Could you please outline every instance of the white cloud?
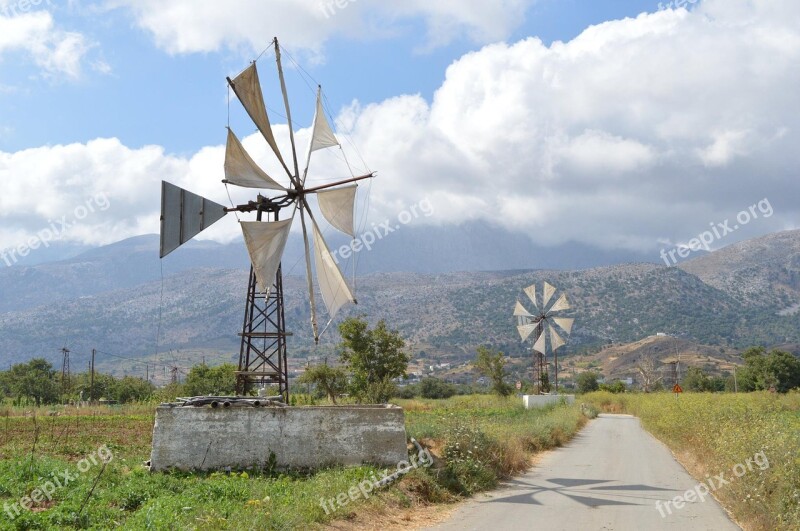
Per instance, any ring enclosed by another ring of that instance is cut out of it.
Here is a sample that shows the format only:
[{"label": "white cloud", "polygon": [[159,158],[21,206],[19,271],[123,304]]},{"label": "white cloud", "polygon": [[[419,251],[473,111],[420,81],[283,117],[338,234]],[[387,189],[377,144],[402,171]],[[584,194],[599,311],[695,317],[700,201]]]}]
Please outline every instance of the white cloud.
[{"label": "white cloud", "polygon": [[359,35],[363,37],[378,37],[396,33],[397,21],[423,18],[429,33],[422,46],[439,46],[463,35],[482,43],[503,39],[522,22],[527,7],[533,4],[535,0],[438,0],[434,2],[427,0],[271,0],[232,0],[224,2],[209,0],[174,0],[167,2],[156,0],[109,0],[109,7],[126,6],[133,12],[138,24],[152,34],[157,44],[170,53],[210,52],[226,48],[246,48],[250,51],[259,51],[266,47],[272,36],[277,35],[293,48],[319,53],[326,40],[336,34]]},{"label": "white cloud", "polygon": [[[429,196],[436,214],[427,221],[442,224],[481,219],[526,232],[539,244],[574,240],[611,248],[658,249],[661,241],[682,241],[768,197],[776,214],[747,227],[761,233],[796,225],[798,151],[800,70],[789,66],[800,64],[800,4],[791,0],[752,3],[747,0],[707,0],[692,11],[666,11],[593,26],[572,41],[546,46],[533,37],[513,44],[492,44],[453,62],[432,102],[418,95],[404,95],[373,104],[353,104],[338,117],[371,167],[380,171],[372,190],[373,219],[382,220]],[[7,229],[0,247],[12,244],[5,240],[34,230],[52,216],[79,203],[92,191],[105,190],[114,207],[79,237],[95,243],[158,230],[159,181],[163,178],[222,203],[228,202],[221,184],[223,146],[209,146],[188,159],[172,156],[155,146],[132,150],[111,139],[0,155],[0,177],[5,184],[0,201],[0,218]],[[345,173],[335,153],[327,153],[311,167],[315,180],[333,178]],[[260,137],[251,134],[244,144],[276,176],[281,174]],[[235,220],[230,219],[211,229],[205,236],[223,240],[236,236]],[[275,133],[287,154],[288,128],[278,125]],[[37,217],[27,218],[31,197],[41,198]],[[305,146],[307,130],[298,132],[298,146]],[[248,192],[235,191],[234,199],[246,199]]]},{"label": "white cloud", "polygon": [[80,77],[82,61],[91,46],[81,33],[65,31],[57,27],[50,12],[40,10],[11,16],[0,15],[0,59],[8,53],[21,52],[31,57],[47,76],[62,75],[72,78]]}]

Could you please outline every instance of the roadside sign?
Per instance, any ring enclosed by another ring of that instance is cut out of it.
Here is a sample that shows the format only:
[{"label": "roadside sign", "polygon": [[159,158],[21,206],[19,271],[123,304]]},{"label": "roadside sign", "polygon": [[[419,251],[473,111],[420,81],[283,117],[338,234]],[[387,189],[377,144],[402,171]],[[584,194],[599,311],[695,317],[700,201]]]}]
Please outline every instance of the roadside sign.
[{"label": "roadside sign", "polygon": [[675,384],[675,385],[673,388],[673,392],[677,394],[684,392],[679,384]]}]

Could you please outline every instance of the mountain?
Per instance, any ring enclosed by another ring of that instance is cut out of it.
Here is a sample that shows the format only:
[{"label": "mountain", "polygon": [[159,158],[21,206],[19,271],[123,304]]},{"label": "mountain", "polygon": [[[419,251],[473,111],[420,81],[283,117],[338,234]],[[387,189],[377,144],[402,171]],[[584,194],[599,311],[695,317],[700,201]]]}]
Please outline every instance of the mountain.
[{"label": "mountain", "polygon": [[681,269],[699,278],[705,283],[730,295],[743,305],[771,308],[778,314],[792,314],[800,311],[800,230],[791,230],[777,233],[731,245],[714,252],[679,265]]},{"label": "mountain", "polygon": [[[410,350],[418,357],[459,360],[471,358],[477,345],[489,344],[513,356],[525,355],[526,346],[520,343],[510,312],[523,287],[546,280],[569,294],[576,323],[564,354],[593,353],[607,345],[632,342],[659,332],[709,345],[742,348],[755,344],[800,344],[800,313],[777,312],[800,301],[782,275],[793,262],[782,254],[797,247],[800,233],[796,231],[764,237],[740,247],[718,250],[731,256],[715,265],[712,254],[673,268],[647,262],[568,271],[548,269],[446,273],[426,272],[375,272],[357,276],[358,305],[342,315],[366,314],[372,321],[383,318],[407,338]],[[242,246],[193,241],[160,263],[156,255],[157,237],[145,236],[88,252],[69,260],[32,267],[13,267],[0,271],[3,307],[0,311],[0,362],[7,363],[37,355],[58,360],[58,350],[66,343],[75,353],[76,365],[82,368],[92,347],[104,352],[97,366],[120,367],[118,357],[162,359],[190,350],[231,359],[237,354],[247,272]],[[311,338],[304,280],[297,276],[303,269],[298,248],[289,250],[284,261],[287,323],[294,335],[289,344],[293,364],[302,363],[308,358],[334,354],[335,322],[316,348]],[[744,297],[737,287],[754,277],[780,304],[765,304],[764,299]],[[364,261],[385,252],[385,248],[364,254]],[[419,255],[419,249],[410,249],[404,263]]]},{"label": "mountain", "polygon": [[[46,291],[48,302],[53,303],[137,286],[150,281],[160,280],[162,274],[168,276],[200,268],[247,269],[249,263],[243,243],[239,240],[226,245],[208,241],[192,240],[161,261],[158,257],[159,236],[145,235],[87,251],[63,261],[0,268],[0,312],[26,310],[43,304],[42,289]],[[357,254],[357,269],[360,274],[395,272],[439,273],[454,271],[474,271],[531,268],[576,269],[648,258],[628,251],[606,251],[573,242],[550,248],[534,246],[526,235],[507,231],[476,222],[456,227],[434,227],[402,226],[387,236],[376,240],[371,251],[363,249]],[[302,239],[294,234],[289,240],[284,258],[284,270],[290,274],[304,274]],[[335,250],[350,242],[336,235],[329,235],[329,243]]]}]

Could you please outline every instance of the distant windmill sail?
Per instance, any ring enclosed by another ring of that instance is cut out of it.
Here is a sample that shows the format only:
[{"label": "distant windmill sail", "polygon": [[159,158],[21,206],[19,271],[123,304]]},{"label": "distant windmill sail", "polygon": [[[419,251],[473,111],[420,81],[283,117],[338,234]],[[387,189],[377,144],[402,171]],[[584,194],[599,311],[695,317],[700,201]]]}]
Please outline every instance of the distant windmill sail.
[{"label": "distant windmill sail", "polygon": [[544,281],[543,296],[543,309],[546,309],[546,307],[556,290],[556,288],[548,283]]},{"label": "distant windmill sail", "polygon": [[164,257],[221,219],[226,215],[225,207],[214,202],[162,180],[161,230],[160,257]]}]

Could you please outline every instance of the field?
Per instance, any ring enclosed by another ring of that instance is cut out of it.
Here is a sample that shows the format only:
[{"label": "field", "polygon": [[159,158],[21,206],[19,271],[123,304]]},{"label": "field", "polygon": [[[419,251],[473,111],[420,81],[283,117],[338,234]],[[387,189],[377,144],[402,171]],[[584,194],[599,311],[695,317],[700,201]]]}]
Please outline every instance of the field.
[{"label": "field", "polygon": [[733,394],[686,393],[677,398],[668,393],[613,395],[609,393],[598,392],[583,396],[585,400],[608,412],[631,413],[640,418],[644,427],[669,446],[682,464],[700,481],[711,482],[713,493],[746,530],[800,529],[800,393],[794,392],[785,396],[767,393]]},{"label": "field", "polygon": [[424,442],[435,456],[434,466],[413,471],[395,485],[368,499],[359,499],[337,510],[325,510],[319,500],[332,498],[382,471],[369,467],[327,469],[312,475],[271,470],[239,471],[193,475],[183,473],[151,474],[143,464],[149,458],[154,408],[145,405],[120,408],[62,409],[56,412],[41,408],[38,412],[6,409],[0,413],[0,500],[3,505],[0,529],[289,529],[314,527],[337,520],[351,520],[361,513],[381,516],[396,510],[446,502],[495,486],[498,480],[528,467],[534,452],[563,444],[587,421],[578,407],[561,406],[527,412],[513,399],[473,396],[439,400],[398,401],[406,410],[407,434]]}]

